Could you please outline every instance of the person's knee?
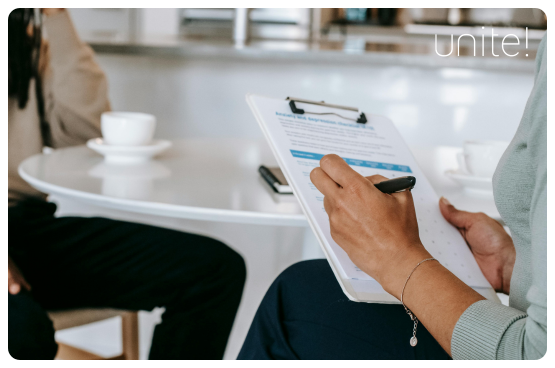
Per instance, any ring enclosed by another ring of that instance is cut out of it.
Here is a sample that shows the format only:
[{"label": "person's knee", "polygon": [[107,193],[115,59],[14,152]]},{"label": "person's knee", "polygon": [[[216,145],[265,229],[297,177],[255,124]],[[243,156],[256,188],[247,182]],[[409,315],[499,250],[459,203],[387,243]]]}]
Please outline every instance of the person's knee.
[{"label": "person's knee", "polygon": [[45,312],[36,305],[34,303],[30,297],[23,295],[9,295],[9,314],[8,351],[13,358],[18,360],[37,359],[43,360],[54,359],[58,348],[54,338],[54,329],[52,323]]},{"label": "person's knee", "polygon": [[[173,236],[166,241],[173,243],[172,252],[176,252],[175,256],[179,259],[188,259],[193,255],[198,258],[200,264],[196,265],[200,268],[202,263],[207,266],[199,270],[200,273],[206,272],[207,277],[211,279],[225,279],[229,282],[244,284],[246,277],[246,266],[243,257],[224,243],[216,239],[205,236],[172,231],[162,235],[165,236],[169,235]],[[179,272],[175,273],[176,277],[190,278],[190,272],[188,268],[183,268],[183,272]],[[188,247],[181,247],[184,243]],[[190,249],[191,245],[195,250]]]},{"label": "person's knee", "polygon": [[290,266],[281,273],[276,279],[275,283],[286,284],[293,283],[297,285],[302,284],[306,284],[307,287],[311,287],[311,284],[315,282],[318,283],[324,278],[328,278],[332,272],[328,262],[324,259],[316,259],[314,260],[301,261]]},{"label": "person's knee", "polygon": [[[200,271],[205,275],[203,279],[204,287],[211,289],[217,293],[222,293],[241,294],[246,280],[246,266],[243,257],[237,252],[222,242],[211,237],[198,236],[195,241],[198,247],[202,249],[203,261],[201,262],[206,263],[206,268]],[[190,275],[183,274],[189,279]]]},{"label": "person's knee", "polygon": [[[213,305],[217,303],[219,309],[228,309],[223,315],[228,315],[228,312],[234,312],[241,300],[246,278],[246,266],[243,257],[225,244],[213,238],[204,237],[198,239],[198,243],[202,248],[207,266],[201,271],[203,276],[198,278],[198,284],[190,290],[184,289],[179,295],[178,303],[185,306],[189,306],[191,298],[195,295],[194,299],[198,302],[202,299],[206,308],[213,309]],[[187,279],[190,280],[190,275],[187,275]]]},{"label": "person's knee", "polygon": [[299,300],[314,297],[320,294],[330,294],[338,284],[328,263],[325,259],[312,260],[302,261],[292,265],[282,272],[275,280],[268,293],[278,294],[280,300]]},{"label": "person's knee", "polygon": [[230,268],[233,275],[243,282],[245,281],[247,272],[246,268],[246,264],[244,258],[238,253],[230,248],[227,249],[230,249],[230,253],[228,257],[230,260]]},{"label": "person's knee", "polygon": [[212,239],[218,249],[215,262],[222,272],[222,277],[234,280],[242,285],[245,281],[246,277],[246,265],[244,259],[240,254],[223,243],[217,240]]},{"label": "person's knee", "polygon": [[[306,301],[314,296],[314,291],[320,283],[327,284],[326,279],[327,274],[332,272],[329,265],[325,259],[320,260],[311,260],[299,262],[289,267],[280,274],[274,281],[266,293],[258,309],[253,326],[260,329],[267,325],[274,325],[276,320],[288,316],[294,319],[298,311],[307,305]],[[305,312],[310,313],[312,312],[309,307]],[[324,286],[324,293],[329,292]]]}]

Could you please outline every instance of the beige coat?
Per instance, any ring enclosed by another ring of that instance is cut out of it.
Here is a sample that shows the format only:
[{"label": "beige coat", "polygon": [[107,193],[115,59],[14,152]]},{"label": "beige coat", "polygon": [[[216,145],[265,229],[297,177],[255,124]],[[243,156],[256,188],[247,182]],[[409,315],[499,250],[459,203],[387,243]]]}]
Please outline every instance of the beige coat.
[{"label": "beige coat", "polygon": [[[49,43],[44,43],[41,52],[41,73],[43,77],[43,88],[46,119],[50,126],[53,149],[57,148],[82,144],[88,139],[100,136],[100,114],[110,109],[107,93],[107,82],[104,74],[95,61],[93,50],[80,40],[66,11],[45,18],[44,25]],[[30,187],[17,173],[18,166],[25,159],[42,151],[42,140],[34,86],[34,80],[30,86],[29,101],[24,109],[19,110],[16,99],[8,98],[8,144],[9,148],[8,175],[8,200],[9,206],[29,197],[45,199],[45,195]]]}]

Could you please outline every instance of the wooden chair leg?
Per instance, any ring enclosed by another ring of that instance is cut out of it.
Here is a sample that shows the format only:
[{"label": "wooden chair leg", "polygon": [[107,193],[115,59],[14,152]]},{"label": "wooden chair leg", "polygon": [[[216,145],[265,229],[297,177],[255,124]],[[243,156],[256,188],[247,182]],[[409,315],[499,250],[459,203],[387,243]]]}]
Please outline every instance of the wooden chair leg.
[{"label": "wooden chair leg", "polygon": [[122,354],[126,360],[139,360],[139,333],[138,316],[138,312],[127,312],[121,316],[122,322]]},{"label": "wooden chair leg", "polygon": [[100,356],[90,352],[68,345],[62,343],[58,343],[58,350],[57,354],[55,358],[57,360],[103,360],[104,358]]}]

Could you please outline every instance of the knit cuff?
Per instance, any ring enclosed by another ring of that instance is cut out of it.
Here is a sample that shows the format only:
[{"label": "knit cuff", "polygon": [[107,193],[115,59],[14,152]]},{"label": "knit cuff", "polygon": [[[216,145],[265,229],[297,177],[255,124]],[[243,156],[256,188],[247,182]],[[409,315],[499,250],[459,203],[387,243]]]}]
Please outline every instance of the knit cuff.
[{"label": "knit cuff", "polygon": [[451,352],[453,359],[495,359],[499,358],[504,359],[515,359],[519,358],[521,350],[520,344],[503,344],[502,352],[498,355],[501,340],[508,329],[516,321],[527,317],[527,315],[521,311],[487,300],[482,300],[470,305],[459,319],[453,332],[451,343]]}]

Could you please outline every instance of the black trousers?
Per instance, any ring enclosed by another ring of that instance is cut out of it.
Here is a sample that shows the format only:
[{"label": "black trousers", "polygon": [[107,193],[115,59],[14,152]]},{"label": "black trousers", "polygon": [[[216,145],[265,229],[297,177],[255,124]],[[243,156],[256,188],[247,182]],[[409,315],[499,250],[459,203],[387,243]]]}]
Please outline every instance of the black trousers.
[{"label": "black trousers", "polygon": [[243,359],[450,359],[448,355],[423,326],[419,324],[417,333],[418,343],[416,347],[411,347],[409,341],[412,336],[413,324],[401,305],[359,303],[350,301],[343,293],[326,260],[314,260],[299,263],[288,268],[277,278],[266,294],[257,312],[238,358]]},{"label": "black trousers", "polygon": [[245,265],[241,256],[222,243],[210,238],[155,227],[100,218],[54,217],[55,205],[37,201],[30,201],[9,209],[9,255],[19,267],[32,288],[31,292],[23,291],[16,295],[9,294],[9,353],[16,359],[53,359],[57,351],[52,324],[45,311],[92,307],[150,311],[156,307],[166,307],[161,322],[155,329],[150,354],[150,359],[221,359],[223,355],[241,297],[246,275]]}]

